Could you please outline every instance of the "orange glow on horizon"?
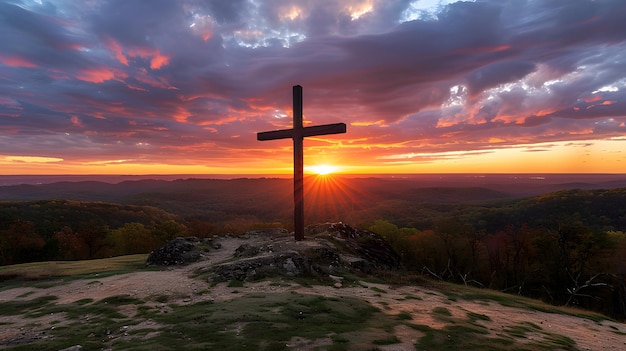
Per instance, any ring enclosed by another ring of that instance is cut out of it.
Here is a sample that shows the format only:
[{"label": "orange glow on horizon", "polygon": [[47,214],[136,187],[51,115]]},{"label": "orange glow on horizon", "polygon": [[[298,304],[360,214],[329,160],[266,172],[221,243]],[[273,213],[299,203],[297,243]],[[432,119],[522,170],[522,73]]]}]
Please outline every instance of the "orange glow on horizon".
[{"label": "orange glow on horizon", "polygon": [[[493,148],[461,151],[422,152],[405,150],[394,154],[389,153],[394,149],[349,147],[338,147],[331,162],[315,164],[314,159],[328,159],[329,154],[318,154],[312,149],[305,150],[305,173],[310,174],[381,174],[452,173],[605,173],[622,174],[626,172],[626,137],[616,137],[608,140],[585,140],[532,144],[508,145],[502,140],[492,144]],[[3,175],[38,174],[42,175],[49,174],[131,174],[135,175],[150,174],[220,174],[281,175],[289,176],[293,174],[292,152],[290,147],[253,151],[246,157],[224,156],[212,160],[210,155],[192,158],[191,154],[202,154],[201,149],[213,147],[206,145],[199,148],[168,148],[163,155],[172,154],[165,159],[142,160],[120,155],[118,159],[73,160],[62,153],[39,155],[0,155],[0,167]],[[185,158],[175,159],[180,153],[187,154]],[[255,153],[263,151],[262,155]]]},{"label": "orange glow on horizon", "polygon": [[317,165],[308,167],[309,170],[318,175],[327,175],[338,172],[339,171],[339,167],[334,166],[330,165],[320,164],[321,165]]}]

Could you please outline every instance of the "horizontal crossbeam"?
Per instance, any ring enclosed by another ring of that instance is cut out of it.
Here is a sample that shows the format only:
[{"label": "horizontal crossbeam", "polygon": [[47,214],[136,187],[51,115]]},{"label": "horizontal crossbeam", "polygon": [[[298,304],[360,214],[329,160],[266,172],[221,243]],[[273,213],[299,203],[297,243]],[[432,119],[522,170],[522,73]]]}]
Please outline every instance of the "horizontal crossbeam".
[{"label": "horizontal crossbeam", "polygon": [[257,133],[257,140],[261,141],[294,138],[300,138],[320,135],[337,134],[346,133],[346,123],[336,123],[334,124],[330,124],[306,127],[301,129],[286,129]]}]

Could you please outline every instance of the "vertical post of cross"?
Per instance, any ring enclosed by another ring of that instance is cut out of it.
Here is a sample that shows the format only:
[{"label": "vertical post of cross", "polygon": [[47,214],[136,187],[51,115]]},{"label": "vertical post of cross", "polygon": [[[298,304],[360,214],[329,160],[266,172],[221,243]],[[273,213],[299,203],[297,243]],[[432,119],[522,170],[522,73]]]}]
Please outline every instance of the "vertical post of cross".
[{"label": "vertical post of cross", "polygon": [[302,86],[297,85],[293,87],[293,129],[294,133],[293,137],[294,153],[294,236],[296,241],[304,240],[304,205],[303,202],[304,194],[303,143],[304,138],[302,134],[303,126],[303,93]]},{"label": "vertical post of cross", "polygon": [[257,133],[257,140],[261,141],[282,139],[289,138],[293,139],[294,151],[294,234],[295,240],[299,241],[304,239],[304,207],[303,203],[304,193],[303,146],[303,139],[306,137],[324,135],[346,133],[346,123],[339,123],[305,127],[303,125],[303,106],[302,87],[298,85],[293,87],[293,128],[289,129],[277,130]]}]

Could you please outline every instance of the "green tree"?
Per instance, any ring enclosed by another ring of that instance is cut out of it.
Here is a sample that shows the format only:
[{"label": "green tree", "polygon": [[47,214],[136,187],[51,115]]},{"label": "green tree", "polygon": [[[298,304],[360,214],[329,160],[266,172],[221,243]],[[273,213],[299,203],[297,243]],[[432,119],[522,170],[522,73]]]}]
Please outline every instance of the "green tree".
[{"label": "green tree", "polygon": [[161,245],[177,237],[184,237],[189,235],[189,231],[187,227],[180,223],[173,220],[170,220],[159,223],[152,230],[152,236],[158,241],[159,245]]},{"label": "green tree", "polygon": [[440,239],[433,230],[424,230],[409,237],[406,249],[410,253],[405,258],[408,267],[414,268],[419,270],[423,273],[434,276],[443,280],[447,269],[447,261],[445,252]]},{"label": "green tree", "polygon": [[412,251],[411,242],[411,237],[420,232],[414,228],[405,228],[407,227],[400,228],[394,224],[384,220],[376,220],[375,223],[368,228],[372,232],[376,233],[384,238],[401,257],[404,265],[408,268],[417,268],[414,260],[416,257],[416,253]]},{"label": "green tree", "polygon": [[121,227],[110,232],[108,239],[111,246],[113,255],[122,255],[142,253],[147,253],[157,248],[159,243],[158,239],[153,236],[151,231],[142,224],[133,222],[134,223],[128,223]]}]

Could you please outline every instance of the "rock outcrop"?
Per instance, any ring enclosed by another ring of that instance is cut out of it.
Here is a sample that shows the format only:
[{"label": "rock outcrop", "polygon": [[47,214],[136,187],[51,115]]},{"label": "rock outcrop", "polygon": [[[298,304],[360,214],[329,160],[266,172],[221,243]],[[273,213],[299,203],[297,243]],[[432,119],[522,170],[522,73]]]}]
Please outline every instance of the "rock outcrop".
[{"label": "rock outcrop", "polygon": [[[231,253],[224,255],[224,259],[219,262],[212,262],[200,268],[199,272],[208,273],[209,280],[216,281],[238,280],[243,281],[256,280],[276,276],[294,277],[299,276],[336,277],[348,272],[355,273],[372,273],[382,270],[393,270],[400,267],[400,257],[382,237],[370,231],[358,229],[342,223],[331,223],[311,226],[306,228],[305,240],[295,242],[292,234],[283,229],[270,229],[251,231],[243,236],[229,239],[231,244],[236,241]],[[226,238],[216,238],[211,246],[195,238],[178,238],[152,253],[147,260],[149,264],[163,265],[184,264],[201,260],[203,250],[228,250],[217,245],[218,242],[226,242]]]},{"label": "rock outcrop", "polygon": [[368,230],[358,229],[342,223],[331,223],[329,224],[322,224],[308,227],[306,231],[318,237],[322,237],[326,236],[330,241],[334,241],[336,246],[341,246],[344,251],[343,258],[349,258],[352,262],[352,266],[359,266],[360,270],[368,272],[376,270],[391,270],[399,268],[401,262],[401,258],[385,240],[379,235]]},{"label": "rock outcrop", "polygon": [[202,257],[199,248],[198,250],[199,239],[195,237],[187,237],[183,238],[177,238],[167,243],[163,246],[151,252],[147,259],[147,265],[160,265],[164,266],[177,265],[183,265],[198,261]]}]

